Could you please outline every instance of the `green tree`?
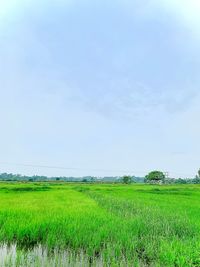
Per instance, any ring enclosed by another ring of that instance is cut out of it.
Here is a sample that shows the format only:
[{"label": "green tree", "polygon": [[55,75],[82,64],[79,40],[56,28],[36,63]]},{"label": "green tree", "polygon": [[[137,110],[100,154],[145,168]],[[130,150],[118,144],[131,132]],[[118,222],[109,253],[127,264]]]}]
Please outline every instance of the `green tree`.
[{"label": "green tree", "polygon": [[198,173],[195,178],[194,181],[195,184],[200,184],[200,170],[199,168]]},{"label": "green tree", "polygon": [[196,179],[200,179],[200,169],[199,169],[196,176],[195,177]]},{"label": "green tree", "polygon": [[163,172],[159,171],[155,170],[157,171],[153,171],[149,173],[149,174],[145,176],[145,181],[148,182],[163,182],[165,179],[165,174]]},{"label": "green tree", "polygon": [[127,175],[126,175],[122,177],[122,180],[124,184],[128,184],[132,182],[132,177]]},{"label": "green tree", "polygon": [[90,180],[93,184],[95,182],[95,178],[93,177],[91,177]]}]

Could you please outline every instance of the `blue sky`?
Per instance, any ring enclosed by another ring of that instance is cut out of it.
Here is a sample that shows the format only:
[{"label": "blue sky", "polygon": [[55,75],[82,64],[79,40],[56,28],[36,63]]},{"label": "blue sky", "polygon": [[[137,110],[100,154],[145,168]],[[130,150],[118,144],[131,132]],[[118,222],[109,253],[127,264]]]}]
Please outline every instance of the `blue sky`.
[{"label": "blue sky", "polygon": [[[177,0],[93,1],[89,0],[65,1],[10,0],[12,1],[0,0],[0,120],[1,124],[0,147],[0,172],[7,171],[25,174],[68,175],[80,176],[85,175],[121,175],[126,173],[141,176],[154,169],[169,171],[171,176],[194,176],[200,166],[199,154],[200,148],[200,126],[199,122],[200,108],[200,78],[199,74],[200,64],[200,20],[199,16],[200,5],[198,0]],[[7,163],[59,166],[80,169],[78,170],[66,170],[26,167]]]}]

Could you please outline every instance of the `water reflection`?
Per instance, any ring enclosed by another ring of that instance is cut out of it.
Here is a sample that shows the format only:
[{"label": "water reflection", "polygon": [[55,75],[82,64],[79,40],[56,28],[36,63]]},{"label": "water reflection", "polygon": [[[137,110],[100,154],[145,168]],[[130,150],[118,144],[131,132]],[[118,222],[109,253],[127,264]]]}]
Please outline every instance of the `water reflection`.
[{"label": "water reflection", "polygon": [[13,244],[9,246],[5,244],[0,246],[0,266],[3,267],[68,267],[68,266],[72,267],[98,266],[96,267],[105,266],[101,257],[95,258],[88,257],[82,252],[76,253],[76,254],[68,250],[64,251],[54,250],[50,253],[49,250],[39,245],[31,249],[23,250],[17,249],[17,246]]}]

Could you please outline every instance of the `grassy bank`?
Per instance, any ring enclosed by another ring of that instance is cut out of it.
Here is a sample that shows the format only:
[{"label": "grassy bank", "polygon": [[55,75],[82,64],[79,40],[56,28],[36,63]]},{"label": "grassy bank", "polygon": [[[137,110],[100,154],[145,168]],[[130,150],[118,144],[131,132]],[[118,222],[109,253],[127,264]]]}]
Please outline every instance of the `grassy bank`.
[{"label": "grassy bank", "polygon": [[20,248],[30,248],[41,244],[50,250],[56,248],[69,250],[76,254],[84,253],[91,263],[99,258],[106,264],[117,266],[121,265],[140,266],[200,266],[200,186],[196,185],[164,186],[136,185],[97,185],[79,184],[17,183],[10,184],[0,183],[0,241],[9,244],[15,243]]}]

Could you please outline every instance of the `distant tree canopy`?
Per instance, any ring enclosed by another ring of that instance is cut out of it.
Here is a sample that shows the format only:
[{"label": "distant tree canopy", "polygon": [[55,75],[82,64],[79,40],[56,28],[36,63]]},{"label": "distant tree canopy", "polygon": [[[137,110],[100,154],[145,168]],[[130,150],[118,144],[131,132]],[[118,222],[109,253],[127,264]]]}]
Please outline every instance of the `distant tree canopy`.
[{"label": "distant tree canopy", "polygon": [[151,182],[155,181],[159,182],[160,181],[164,181],[165,179],[165,174],[163,172],[159,171],[154,171],[150,172],[147,176],[146,174],[145,179],[147,182],[153,181]]},{"label": "distant tree canopy", "polygon": [[196,176],[197,179],[200,178],[200,170],[199,168],[198,173]]},{"label": "distant tree canopy", "polygon": [[90,176],[78,177],[51,177],[35,175],[31,176],[27,176],[18,174],[6,173],[0,173],[0,181],[20,181],[39,182],[44,181],[42,182],[48,181],[48,182],[52,181],[71,182],[87,182],[92,183],[90,182],[96,183],[94,182],[109,183],[123,183],[127,184],[132,183],[143,183],[145,182],[158,183],[162,182],[162,178],[164,178],[164,183],[167,184],[200,184],[200,170],[199,170],[197,175],[193,178],[178,178],[180,179],[166,177],[163,173],[158,171],[154,171],[150,173],[145,177],[125,176],[116,176],[94,177]]},{"label": "distant tree canopy", "polygon": [[127,175],[126,175],[122,177],[122,180],[124,184],[128,184],[132,182],[132,177]]}]

